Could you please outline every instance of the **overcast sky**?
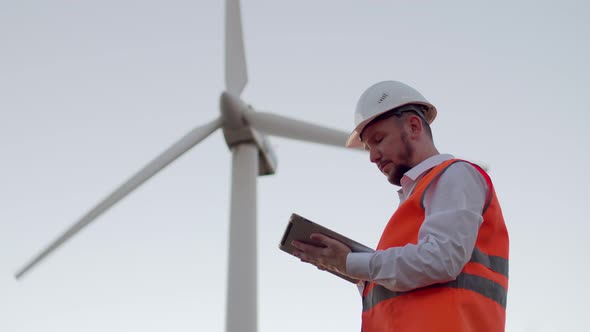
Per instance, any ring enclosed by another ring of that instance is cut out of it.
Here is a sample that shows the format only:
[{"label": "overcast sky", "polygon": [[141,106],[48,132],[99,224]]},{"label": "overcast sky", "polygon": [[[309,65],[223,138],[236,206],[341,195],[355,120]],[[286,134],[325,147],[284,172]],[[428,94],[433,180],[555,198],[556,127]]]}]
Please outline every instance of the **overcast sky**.
[{"label": "overcast sky", "polygon": [[[12,277],[16,270],[109,192],[189,130],[219,116],[218,98],[223,89],[223,2],[218,0],[178,1],[14,1],[0,1],[0,331],[21,332],[56,331],[224,331],[231,158],[222,135],[218,131],[113,208],[19,283]],[[590,5],[584,1],[285,1],[243,0],[242,9],[249,79],[242,97],[256,108],[348,131],[353,128],[353,111],[358,97],[371,83],[390,78],[412,85],[437,106],[439,114],[432,127],[438,150],[488,165],[502,205],[511,240],[507,332],[587,331],[589,230],[586,212],[590,137],[587,130],[590,89]],[[355,287],[277,250],[289,214],[296,212],[373,247],[398,203],[396,188],[388,183],[364,153],[270,137],[280,163],[277,173],[258,180],[259,331],[359,331],[361,303]]]}]

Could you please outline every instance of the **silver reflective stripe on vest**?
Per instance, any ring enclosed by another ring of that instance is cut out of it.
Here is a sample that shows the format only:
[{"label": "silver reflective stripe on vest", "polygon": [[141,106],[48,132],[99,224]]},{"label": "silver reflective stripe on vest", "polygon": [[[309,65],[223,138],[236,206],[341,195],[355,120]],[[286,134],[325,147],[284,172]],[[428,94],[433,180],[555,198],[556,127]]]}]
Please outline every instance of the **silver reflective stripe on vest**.
[{"label": "silver reflective stripe on vest", "polygon": [[363,311],[367,311],[371,309],[380,302],[421,290],[436,288],[449,288],[464,289],[476,292],[500,304],[504,309],[506,308],[507,290],[501,285],[489,279],[480,276],[463,273],[461,273],[455,280],[440,284],[433,285],[406,292],[399,292],[391,291],[380,285],[376,285],[363,299]]},{"label": "silver reflective stripe on vest", "polygon": [[470,262],[476,263],[480,263],[493,271],[501,274],[506,277],[508,277],[508,260],[502,257],[498,256],[494,256],[488,255],[482,252],[478,248],[474,248]]}]

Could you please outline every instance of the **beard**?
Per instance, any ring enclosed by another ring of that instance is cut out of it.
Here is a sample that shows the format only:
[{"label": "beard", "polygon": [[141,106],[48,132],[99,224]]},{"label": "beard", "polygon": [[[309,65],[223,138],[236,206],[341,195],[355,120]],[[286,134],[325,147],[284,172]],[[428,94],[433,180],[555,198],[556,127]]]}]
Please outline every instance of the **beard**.
[{"label": "beard", "polygon": [[401,186],[401,179],[405,173],[413,167],[410,162],[414,154],[414,150],[409,141],[407,137],[407,133],[403,132],[400,137],[402,143],[401,150],[398,154],[397,158],[399,162],[394,164],[394,168],[393,166],[387,177],[389,182],[397,186]]}]

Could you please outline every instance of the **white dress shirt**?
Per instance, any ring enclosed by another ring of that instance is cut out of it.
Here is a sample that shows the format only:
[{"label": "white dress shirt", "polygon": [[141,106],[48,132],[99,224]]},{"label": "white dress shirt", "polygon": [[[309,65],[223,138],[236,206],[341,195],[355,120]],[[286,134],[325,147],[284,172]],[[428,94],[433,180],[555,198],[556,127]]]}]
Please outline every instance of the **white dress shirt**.
[{"label": "white dress shirt", "polygon": [[[485,178],[471,165],[464,162],[458,162],[453,164],[430,186],[424,196],[425,217],[418,234],[418,243],[376,251],[372,253],[350,253],[347,257],[346,268],[349,275],[360,280],[372,281],[394,291],[405,291],[455,279],[471,257],[480,226],[483,221],[482,213],[488,190]],[[405,173],[401,180],[401,188],[398,192],[401,205],[412,192],[416,184],[427,171],[445,161],[454,158],[452,155],[444,154],[430,157]]]}]

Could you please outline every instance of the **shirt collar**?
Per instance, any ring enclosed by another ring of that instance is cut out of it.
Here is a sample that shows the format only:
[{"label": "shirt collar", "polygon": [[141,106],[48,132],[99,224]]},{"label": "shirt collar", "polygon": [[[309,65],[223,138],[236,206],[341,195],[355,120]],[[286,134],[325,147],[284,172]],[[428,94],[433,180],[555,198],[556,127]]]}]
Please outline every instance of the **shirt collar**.
[{"label": "shirt collar", "polygon": [[454,156],[450,154],[439,154],[430,157],[424,160],[415,166],[404,174],[401,180],[401,187],[398,191],[400,198],[404,200],[409,196],[419,178],[426,172],[432,168],[446,161],[454,158]]}]

